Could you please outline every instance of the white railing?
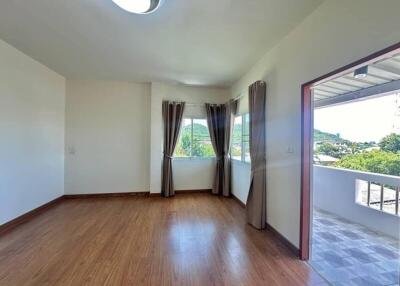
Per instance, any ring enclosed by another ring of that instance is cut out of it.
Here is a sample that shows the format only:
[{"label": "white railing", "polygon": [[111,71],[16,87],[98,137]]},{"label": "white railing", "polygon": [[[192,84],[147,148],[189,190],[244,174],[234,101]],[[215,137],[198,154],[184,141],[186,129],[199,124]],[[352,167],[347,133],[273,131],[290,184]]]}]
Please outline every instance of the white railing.
[{"label": "white railing", "polygon": [[382,232],[393,237],[399,238],[400,232],[399,201],[399,195],[400,177],[364,172],[322,166],[314,165],[313,172],[313,203],[314,207],[333,213],[346,219],[366,226],[371,229]]},{"label": "white railing", "polygon": [[400,187],[390,186],[386,185],[382,183],[378,183],[369,181],[358,180],[358,184],[356,186],[356,194],[357,192],[356,202],[371,208],[378,209],[385,212],[396,215],[400,215],[399,210],[399,199]]}]

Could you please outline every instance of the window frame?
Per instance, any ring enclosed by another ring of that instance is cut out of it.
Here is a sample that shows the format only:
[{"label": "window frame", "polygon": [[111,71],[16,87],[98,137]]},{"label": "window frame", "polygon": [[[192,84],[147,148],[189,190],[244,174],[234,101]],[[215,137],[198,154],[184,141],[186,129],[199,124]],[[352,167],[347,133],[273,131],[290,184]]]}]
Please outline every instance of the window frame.
[{"label": "window frame", "polygon": [[[232,161],[248,164],[252,163],[250,162],[252,161],[247,161],[246,158],[245,153],[246,155],[245,148],[245,141],[242,139],[244,139],[246,116],[250,116],[249,113],[250,112],[244,112],[246,113],[237,114],[234,119],[235,121],[237,117],[241,117],[241,140],[240,144],[241,148],[241,159],[233,158],[232,155],[232,148],[230,151],[230,156]],[[250,136],[250,134],[245,135],[249,137]],[[250,139],[251,138],[249,138],[248,142],[249,144]]]},{"label": "window frame", "polygon": [[[184,157],[180,157],[173,155],[173,160],[185,161],[192,160],[207,160],[214,159],[216,158],[215,151],[214,152],[214,156],[206,157],[197,157],[192,155],[193,137],[193,121],[197,119],[198,120],[205,120],[207,125],[208,130],[209,130],[208,121],[207,123],[207,118],[199,116],[184,116],[182,119],[182,124],[180,128],[179,136],[180,138],[183,126],[183,123],[185,119],[189,119],[190,120],[191,132],[190,138],[191,142],[190,147],[190,156]],[[212,145],[211,139],[210,135],[210,141]],[[178,140],[179,142],[179,137]]]}]

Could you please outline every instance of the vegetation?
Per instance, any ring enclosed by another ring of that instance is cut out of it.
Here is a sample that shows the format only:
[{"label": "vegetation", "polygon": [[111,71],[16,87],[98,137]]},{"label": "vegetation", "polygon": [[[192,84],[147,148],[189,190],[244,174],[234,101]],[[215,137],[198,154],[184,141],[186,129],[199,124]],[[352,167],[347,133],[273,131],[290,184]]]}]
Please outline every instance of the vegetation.
[{"label": "vegetation", "polygon": [[339,134],[331,134],[317,130],[314,131],[314,140],[316,143],[315,155],[321,154],[330,156],[339,160],[338,161],[329,163],[333,166],[350,169],[391,175],[400,176],[400,135],[396,134],[391,134],[385,137],[377,144],[374,142],[353,142],[341,138]]},{"label": "vegetation", "polygon": [[[208,127],[203,124],[195,123],[195,120],[193,123],[193,143],[192,140],[192,125],[187,125],[182,127],[180,137],[175,150],[175,156],[180,157],[214,157],[215,153],[212,146],[209,133]],[[235,124],[234,127],[232,137],[232,156],[241,156],[242,124]]]},{"label": "vegetation", "polygon": [[314,132],[314,141],[317,142],[326,142],[334,144],[335,143],[340,143],[344,141],[341,137],[340,139],[340,134],[333,134],[325,132],[315,129]]},{"label": "vegetation", "polygon": [[380,149],[387,152],[398,153],[400,153],[400,134],[391,133],[393,134],[388,135],[381,140],[378,145],[379,145]]},{"label": "vegetation", "polygon": [[242,141],[241,143],[242,137],[242,124],[235,124],[233,129],[232,140],[231,152],[232,156],[236,158],[241,156],[242,148]]},{"label": "vegetation", "polygon": [[211,157],[215,156],[215,154],[211,143],[210,138],[209,132],[207,127],[201,124],[193,123],[193,142],[191,142],[192,134],[191,135],[192,129],[191,125],[184,126],[181,131],[180,140],[177,145],[175,152],[175,156],[180,157]]},{"label": "vegetation", "polygon": [[400,154],[398,153],[387,152],[379,150],[372,150],[374,151],[360,153],[352,155],[347,156],[338,161],[334,163],[334,166],[350,169],[383,174],[398,176],[400,176]]},{"label": "vegetation", "polygon": [[320,131],[318,130],[314,130],[314,141],[317,145],[315,150],[315,154],[319,154],[328,155],[332,157],[340,159],[347,155],[356,154],[366,150],[373,147],[377,147],[377,144],[374,142],[354,142],[341,138],[339,133],[335,135],[329,133]]},{"label": "vegetation", "polygon": [[342,145],[336,145],[328,142],[324,142],[320,144],[315,151],[316,154],[322,154],[330,156],[336,158],[341,158],[346,155],[348,154],[347,149]]}]

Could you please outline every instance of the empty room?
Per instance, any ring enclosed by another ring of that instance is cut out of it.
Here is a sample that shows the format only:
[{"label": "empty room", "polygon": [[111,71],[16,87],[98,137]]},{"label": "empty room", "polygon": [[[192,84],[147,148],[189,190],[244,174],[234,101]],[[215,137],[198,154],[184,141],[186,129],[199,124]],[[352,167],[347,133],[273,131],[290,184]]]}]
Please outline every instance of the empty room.
[{"label": "empty room", "polygon": [[0,0],[0,286],[41,285],[179,285],[358,286],[400,286],[400,31],[400,0]]}]

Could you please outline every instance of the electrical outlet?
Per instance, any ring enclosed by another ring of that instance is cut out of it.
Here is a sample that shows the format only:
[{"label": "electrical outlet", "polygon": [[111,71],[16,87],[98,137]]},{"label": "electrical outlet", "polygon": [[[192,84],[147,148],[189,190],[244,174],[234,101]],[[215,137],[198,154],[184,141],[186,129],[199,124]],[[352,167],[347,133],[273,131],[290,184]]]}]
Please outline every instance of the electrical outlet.
[{"label": "electrical outlet", "polygon": [[77,154],[76,153],[76,151],[74,147],[72,146],[71,146],[67,148],[68,154],[73,155]]}]

